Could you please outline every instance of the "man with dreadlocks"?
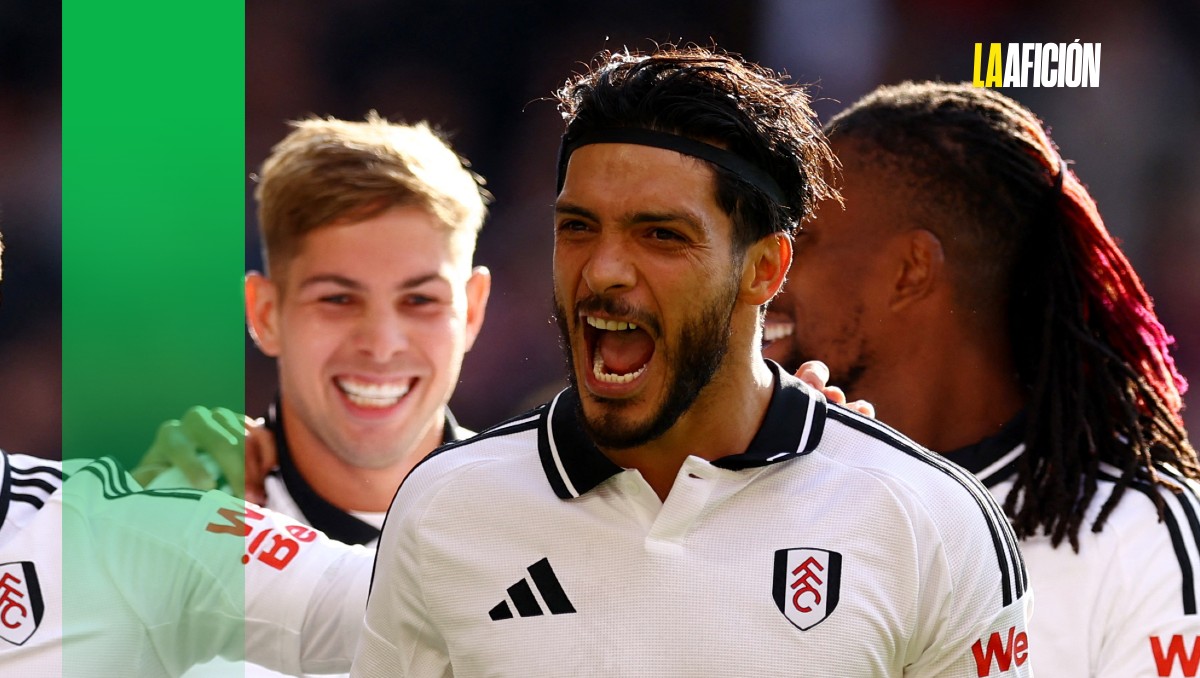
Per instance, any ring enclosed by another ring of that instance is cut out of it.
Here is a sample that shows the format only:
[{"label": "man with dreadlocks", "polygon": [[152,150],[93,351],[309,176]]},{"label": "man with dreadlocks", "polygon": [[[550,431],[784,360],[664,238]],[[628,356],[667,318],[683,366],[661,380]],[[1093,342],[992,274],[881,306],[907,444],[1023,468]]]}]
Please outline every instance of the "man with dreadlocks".
[{"label": "man with dreadlocks", "polygon": [[1037,674],[1058,678],[1193,675],[1200,660],[1200,622],[1195,577],[1200,572],[1196,488],[1200,467],[1181,420],[1183,381],[1168,352],[1170,342],[1138,277],[1106,229],[1088,192],[1062,159],[1035,114],[1000,93],[965,85],[907,83],[878,89],[833,119],[825,129],[843,165],[845,207],[827,200],[796,238],[795,261],[785,293],[770,307],[765,354],[793,369],[805,358],[821,358],[849,397],[870,399],[883,420],[976,473],[1002,503],[1020,537],[1038,607],[1030,627],[1031,654]]}]

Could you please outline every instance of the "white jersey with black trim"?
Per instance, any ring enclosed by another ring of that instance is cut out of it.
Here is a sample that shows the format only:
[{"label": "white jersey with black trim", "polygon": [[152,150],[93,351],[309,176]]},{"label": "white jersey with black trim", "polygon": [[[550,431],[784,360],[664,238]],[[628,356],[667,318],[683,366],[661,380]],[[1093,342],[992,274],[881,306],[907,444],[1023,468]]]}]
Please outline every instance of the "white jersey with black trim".
[{"label": "white jersey with black trim", "polygon": [[143,490],[111,459],[59,463],[0,451],[0,675],[27,678],[129,677],[148,678],[178,676],[192,664],[218,656],[249,659],[291,674],[345,670],[356,639],[372,558],[369,550],[335,543],[309,527],[218,492],[183,490]]},{"label": "white jersey with black trim", "polygon": [[[1166,506],[1162,521],[1150,495],[1154,491],[1149,483],[1140,479],[1127,489],[1098,534],[1091,528],[1113,489],[1119,470],[1102,464],[1097,489],[1080,529],[1078,554],[1066,541],[1054,548],[1049,537],[1037,536],[1020,542],[1038,607],[1029,627],[1031,642],[1037,646],[1032,661],[1039,675],[1066,678],[1151,678],[1200,675],[1200,617],[1198,613],[1197,578],[1200,574],[1200,486],[1168,468],[1159,468],[1160,475],[1172,482],[1179,492],[1159,491]],[[1024,417],[1018,417],[993,438],[946,455],[976,473],[1000,503],[1007,498],[1015,482],[1017,460],[1023,452]]]},{"label": "white jersey with black trim", "polygon": [[1010,527],[986,489],[969,474],[870,420],[828,405],[817,393],[776,369],[776,389],[762,425],[746,451],[713,461],[687,457],[664,503],[637,471],[618,468],[591,443],[578,420],[576,393],[568,389],[544,406],[431,456],[409,475],[397,494],[381,538],[363,636],[351,673],[356,678],[450,676],[655,676],[958,677],[1029,676],[1024,570]]}]

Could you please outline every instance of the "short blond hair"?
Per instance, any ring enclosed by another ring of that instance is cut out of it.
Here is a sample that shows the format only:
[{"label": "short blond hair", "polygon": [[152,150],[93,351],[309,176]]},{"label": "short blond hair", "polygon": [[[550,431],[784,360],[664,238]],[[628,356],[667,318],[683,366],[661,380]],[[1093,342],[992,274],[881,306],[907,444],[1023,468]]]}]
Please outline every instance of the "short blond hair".
[{"label": "short blond hair", "polygon": [[329,225],[369,219],[395,206],[416,206],[429,212],[455,239],[465,244],[469,261],[491,197],[483,187],[483,180],[424,122],[412,125],[388,122],[372,110],[363,123],[317,117],[289,122],[294,130],[275,146],[257,176],[256,200],[265,261],[269,274],[277,278],[299,251],[303,239],[309,232]]}]

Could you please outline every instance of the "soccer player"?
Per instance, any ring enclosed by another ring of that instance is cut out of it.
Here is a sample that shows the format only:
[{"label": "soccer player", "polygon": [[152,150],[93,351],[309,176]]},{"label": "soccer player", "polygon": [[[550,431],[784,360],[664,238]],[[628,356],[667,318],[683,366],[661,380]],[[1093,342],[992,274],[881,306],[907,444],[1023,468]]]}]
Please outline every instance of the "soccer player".
[{"label": "soccer player", "polygon": [[[467,437],[447,408],[463,362],[483,323],[491,274],[471,263],[488,196],[478,176],[426,125],[393,124],[372,113],[363,123],[321,118],[298,121],[263,164],[255,191],[268,275],[250,272],[245,285],[248,324],[259,349],[278,360],[279,396],[265,420],[275,442],[268,456],[279,463],[265,481],[265,506],[310,523],[337,541],[373,545],[396,487],[414,464],[440,444]],[[199,409],[164,427],[140,470],[167,462],[191,467],[189,452],[196,447],[215,455],[226,469],[242,464],[240,455],[220,453],[237,448],[221,443],[242,428],[241,418],[224,411]]]},{"label": "soccer player", "polygon": [[1037,116],[1016,102],[991,90],[941,83],[909,83],[879,88],[830,121],[826,129],[843,169],[845,206],[827,200],[797,236],[792,277],[767,316],[775,339],[764,352],[791,368],[809,356],[822,359],[849,396],[872,400],[881,419],[979,475],[1003,505],[1020,539],[1038,606],[1030,627],[1031,656],[1039,674],[1059,678],[1189,675],[1200,660],[1200,624],[1195,577],[1200,570],[1197,483],[1200,468],[1179,416],[1185,384],[1168,353],[1169,340],[1138,277],[1107,230],[1089,193],[1061,157]]},{"label": "soccer player", "polygon": [[650,55],[611,54],[559,91],[566,123],[555,212],[554,289],[572,385],[547,404],[432,455],[411,472],[398,492],[382,536],[354,676],[723,675],[892,676],[1030,675],[1024,626],[1025,576],[1011,530],[988,493],[974,478],[870,420],[832,405],[760,356],[763,307],[781,286],[791,260],[791,235],[816,200],[834,195],[821,179],[834,163],[801,90],[736,57],[697,48],[664,48]]}]

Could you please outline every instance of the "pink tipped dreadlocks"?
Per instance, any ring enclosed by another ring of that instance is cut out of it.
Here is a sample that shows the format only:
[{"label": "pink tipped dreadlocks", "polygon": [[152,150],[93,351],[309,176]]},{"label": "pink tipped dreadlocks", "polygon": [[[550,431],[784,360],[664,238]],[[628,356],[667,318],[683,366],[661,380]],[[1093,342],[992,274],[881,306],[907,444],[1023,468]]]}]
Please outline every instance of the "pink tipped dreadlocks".
[{"label": "pink tipped dreadlocks", "polygon": [[896,171],[898,179],[919,187],[921,197],[913,206],[945,241],[954,244],[957,264],[972,272],[958,284],[967,303],[1005,311],[1010,346],[1026,402],[1026,452],[1017,460],[1017,478],[1004,506],[1019,537],[1048,534],[1056,547],[1065,539],[1078,550],[1078,534],[1102,477],[1115,485],[1090,528],[1098,533],[1129,487],[1148,494],[1162,513],[1162,490],[1177,491],[1177,477],[1200,479],[1200,464],[1180,417],[1186,385],[1169,353],[1171,338],[1158,320],[1142,282],[1106,228],[1087,189],[1064,164],[1038,117],[1015,101],[991,90],[940,83],[908,83],[876,90],[830,121],[825,129],[832,139],[851,139],[883,166]]},{"label": "pink tipped dreadlocks", "polygon": [[1105,311],[1100,317],[1115,351],[1138,372],[1158,395],[1176,422],[1182,425],[1182,395],[1186,393],[1187,382],[1178,370],[1168,348],[1174,341],[1159,321],[1154,311],[1152,302],[1139,277],[1104,225],[1094,200],[1072,172],[1063,167],[1066,172],[1063,188],[1062,211],[1064,221],[1070,223],[1084,261],[1080,269],[1086,276],[1084,283],[1088,298],[1100,301]]}]

